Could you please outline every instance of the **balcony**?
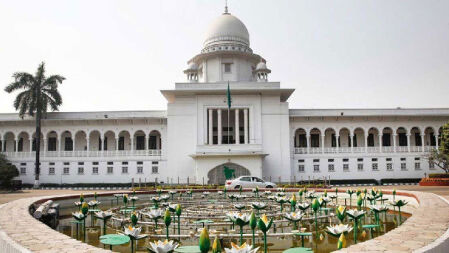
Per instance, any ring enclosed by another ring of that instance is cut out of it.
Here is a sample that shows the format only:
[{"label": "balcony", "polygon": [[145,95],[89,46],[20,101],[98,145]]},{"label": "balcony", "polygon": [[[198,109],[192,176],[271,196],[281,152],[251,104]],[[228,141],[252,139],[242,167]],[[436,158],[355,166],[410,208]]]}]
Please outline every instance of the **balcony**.
[{"label": "balcony", "polygon": [[[70,157],[119,157],[142,156],[161,156],[161,150],[114,150],[112,151],[41,151],[41,157],[44,158]],[[6,155],[9,159],[18,158],[31,158],[35,156],[35,152],[0,152],[1,153]]]},{"label": "balcony", "polygon": [[301,148],[294,148],[294,154],[334,154],[357,153],[387,153],[394,152],[398,153],[417,152],[429,152],[437,147],[433,146],[409,146],[411,147],[403,146],[395,146],[397,147],[389,146],[386,147],[341,147],[337,148],[335,147]]}]

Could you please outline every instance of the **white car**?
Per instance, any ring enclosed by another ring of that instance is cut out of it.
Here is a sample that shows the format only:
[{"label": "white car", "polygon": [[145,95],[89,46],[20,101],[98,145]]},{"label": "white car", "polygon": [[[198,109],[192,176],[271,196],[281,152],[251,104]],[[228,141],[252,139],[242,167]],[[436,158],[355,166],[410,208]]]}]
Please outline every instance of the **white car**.
[{"label": "white car", "polygon": [[276,186],[277,185],[271,182],[267,182],[257,177],[249,176],[241,176],[237,178],[232,180],[226,180],[225,184],[225,188],[228,189],[239,189],[240,187],[245,188],[257,188],[255,187],[264,188],[275,188]]}]

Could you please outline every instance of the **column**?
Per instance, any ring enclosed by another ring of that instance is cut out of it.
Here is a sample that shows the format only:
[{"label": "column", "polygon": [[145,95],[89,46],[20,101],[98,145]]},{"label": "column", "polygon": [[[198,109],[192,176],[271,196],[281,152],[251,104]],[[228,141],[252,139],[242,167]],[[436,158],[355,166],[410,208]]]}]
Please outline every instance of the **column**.
[{"label": "column", "polygon": [[149,149],[149,136],[147,135],[145,135],[145,138],[144,149],[147,150]]},{"label": "column", "polygon": [[115,138],[116,142],[115,150],[118,151],[119,149],[119,141],[120,137],[118,136]]},{"label": "column", "polygon": [[295,141],[296,145],[293,146],[298,147],[299,147],[299,134],[297,135],[295,131],[294,135],[295,133]]},{"label": "column", "polygon": [[104,152],[103,151],[105,150],[104,143],[104,137],[101,133],[100,135],[101,149],[100,148],[102,155]]},{"label": "column", "polygon": [[208,111],[209,120],[207,121],[209,121],[208,130],[208,144],[211,145],[213,144],[213,111],[214,110],[210,109]]},{"label": "column", "polygon": [[321,135],[321,143],[322,153],[324,153],[325,139],[325,135],[323,135],[325,134]]},{"label": "column", "polygon": [[340,147],[339,142],[339,135],[335,135],[336,147],[336,152],[339,153],[339,145]]},{"label": "column", "polygon": [[161,136],[159,135],[157,135],[156,142],[156,148],[157,150],[161,150]]},{"label": "column", "polygon": [[[310,153],[311,143],[311,136],[308,132],[306,135],[306,143],[307,151],[308,155]],[[298,139],[299,141],[299,137],[298,135]]]},{"label": "column", "polygon": [[73,145],[72,152],[74,153],[76,150],[76,133],[74,137],[73,138],[73,142],[72,140]]},{"label": "column", "polygon": [[422,148],[422,152],[426,151],[424,150],[425,146],[424,137],[426,136],[423,134],[421,134],[421,140],[422,144],[421,142],[422,146],[421,144]]},{"label": "column", "polygon": [[409,153],[411,151],[410,146],[410,136],[412,135],[408,134],[407,135],[407,148]]},{"label": "column", "polygon": [[397,146],[396,142],[397,134],[393,134],[393,149],[395,153],[397,148],[395,147]]},{"label": "column", "polygon": [[134,136],[130,136],[131,146],[130,150],[133,151],[134,151],[134,139],[135,137]]},{"label": "column", "polygon": [[62,147],[62,137],[61,139],[60,135],[58,135],[58,142],[59,142],[58,147],[58,151],[60,154]]},{"label": "column", "polygon": [[379,148],[379,152],[382,152],[382,134],[379,134],[378,136]]},{"label": "column", "polygon": [[[365,136],[364,140],[365,149],[365,153],[369,152],[368,151],[368,139],[369,133]],[[365,135],[365,133],[363,134]]]},{"label": "column", "polygon": [[90,139],[89,134],[86,138],[86,142],[87,144],[86,145],[88,153],[90,150]]},{"label": "column", "polygon": [[48,144],[47,141],[48,143],[48,141],[46,137],[44,139],[43,137],[44,145],[44,152],[47,152],[48,150],[48,146],[47,148]]},{"label": "column", "polygon": [[350,134],[349,138],[350,150],[352,154],[353,152],[353,141],[354,135],[352,134]]},{"label": "column", "polygon": [[218,140],[218,144],[221,145],[222,143],[222,111],[221,109],[217,109],[217,122],[218,120],[217,124],[218,136],[217,135]]},{"label": "column", "polygon": [[439,148],[439,136],[438,135],[434,135],[435,139],[436,147],[437,151]]},{"label": "column", "polygon": [[30,146],[29,144],[30,148],[29,146],[29,152],[32,152],[33,141],[33,137],[31,135],[29,142],[30,140]]},{"label": "column", "polygon": [[239,127],[239,109],[236,109],[234,110],[235,114],[235,132],[234,130],[235,136],[235,144],[240,144],[240,140]]},{"label": "column", "polygon": [[244,137],[245,141],[244,139],[245,144],[249,144],[248,135],[249,135],[248,130],[249,130],[248,127],[248,109],[244,109]]}]

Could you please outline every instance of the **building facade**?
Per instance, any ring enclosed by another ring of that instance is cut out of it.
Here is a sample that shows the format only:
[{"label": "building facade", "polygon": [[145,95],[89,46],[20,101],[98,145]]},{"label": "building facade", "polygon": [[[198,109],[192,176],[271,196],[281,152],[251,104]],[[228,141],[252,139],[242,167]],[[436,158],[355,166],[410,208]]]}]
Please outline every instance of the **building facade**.
[{"label": "building facade", "polygon": [[[267,67],[265,59],[251,50],[248,29],[239,19],[226,11],[208,27],[202,51],[187,62],[188,66],[184,71],[188,81],[175,84],[175,89],[160,91],[167,100],[167,111],[73,112],[58,112],[48,113],[42,124],[40,183],[64,184],[85,183],[99,184],[104,183],[152,182],[177,183],[224,183],[224,165],[233,169],[236,176],[249,174],[273,181],[288,182],[321,178],[358,180],[362,179],[419,178],[435,170],[426,159],[428,152],[438,146],[442,125],[449,120],[449,108],[431,109],[289,109],[288,100],[294,89],[281,88],[280,82],[272,82],[267,78],[271,72]],[[19,168],[21,180],[25,183],[34,183],[35,132],[33,117],[21,119],[17,114],[0,114],[0,150]],[[229,108],[227,97],[229,88],[232,101]]]}]

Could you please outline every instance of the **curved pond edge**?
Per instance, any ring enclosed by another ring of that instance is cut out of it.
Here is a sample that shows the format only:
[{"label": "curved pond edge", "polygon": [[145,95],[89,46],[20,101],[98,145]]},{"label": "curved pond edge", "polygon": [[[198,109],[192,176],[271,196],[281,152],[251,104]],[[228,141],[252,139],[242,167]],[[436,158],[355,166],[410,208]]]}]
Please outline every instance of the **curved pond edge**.
[{"label": "curved pond edge", "polygon": [[[353,245],[337,252],[361,252],[365,251],[376,252],[392,251],[413,252],[447,252],[449,248],[449,201],[435,194],[413,191],[398,191],[396,197],[402,196],[415,198],[419,204],[411,216],[400,226],[383,235],[367,241]],[[42,203],[50,199],[55,200],[78,198],[78,194],[35,197],[16,200],[0,206],[0,252],[14,253],[45,252],[112,252],[83,243],[50,228],[32,217],[29,212],[29,207],[36,203]],[[98,196],[110,196],[117,193],[131,193],[128,191],[99,193]],[[137,193],[154,193],[154,191],[136,192]],[[391,191],[383,190],[384,194],[391,194]],[[92,198],[93,193],[84,195]]]}]

